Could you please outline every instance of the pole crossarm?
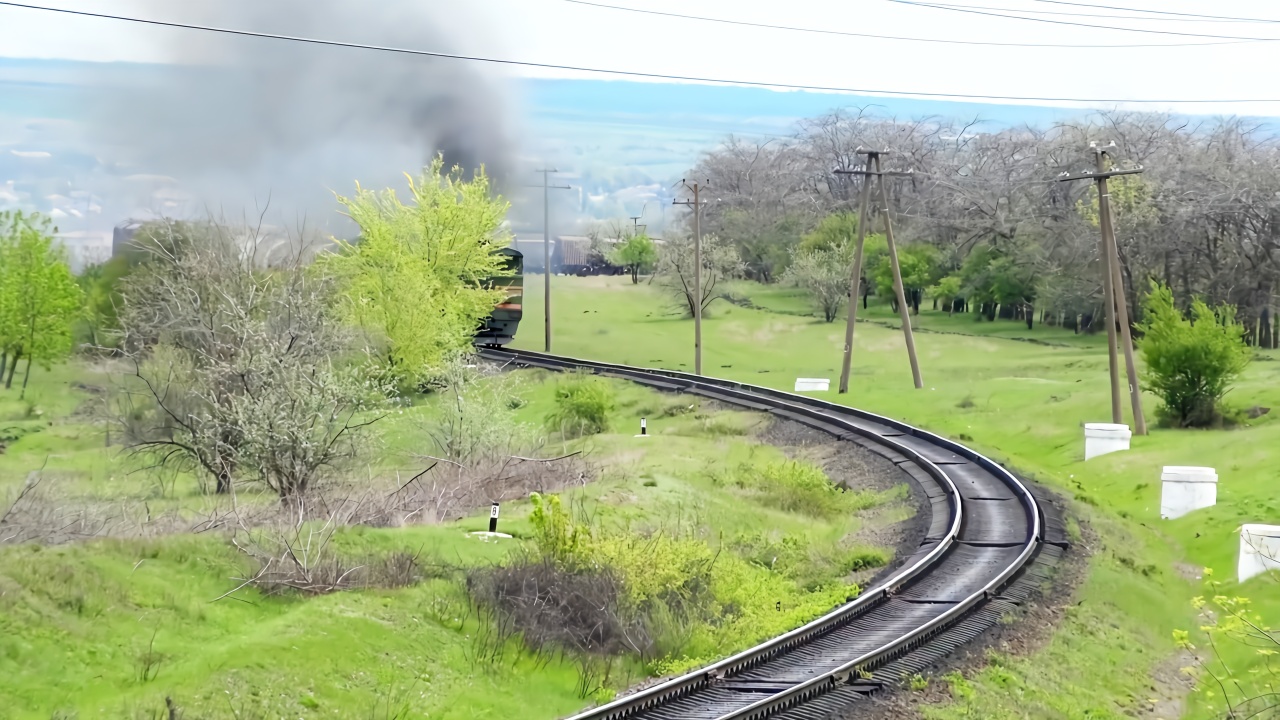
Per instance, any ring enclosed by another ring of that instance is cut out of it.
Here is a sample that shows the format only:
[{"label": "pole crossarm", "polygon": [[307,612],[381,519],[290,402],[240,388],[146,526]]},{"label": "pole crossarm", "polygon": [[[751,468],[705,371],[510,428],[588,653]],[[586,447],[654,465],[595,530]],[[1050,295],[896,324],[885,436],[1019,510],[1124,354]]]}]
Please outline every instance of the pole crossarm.
[{"label": "pole crossarm", "polygon": [[1095,180],[1104,179],[1117,176],[1140,174],[1144,172],[1144,168],[1140,167],[1134,169],[1114,170],[1103,172],[1084,171],[1075,175],[1064,173],[1057,177],[1057,182],[1065,182],[1079,180]]},{"label": "pole crossarm", "polygon": [[912,170],[900,171],[902,170],[875,171],[867,170],[837,170],[832,173],[839,175],[883,176],[909,177],[919,174]]}]

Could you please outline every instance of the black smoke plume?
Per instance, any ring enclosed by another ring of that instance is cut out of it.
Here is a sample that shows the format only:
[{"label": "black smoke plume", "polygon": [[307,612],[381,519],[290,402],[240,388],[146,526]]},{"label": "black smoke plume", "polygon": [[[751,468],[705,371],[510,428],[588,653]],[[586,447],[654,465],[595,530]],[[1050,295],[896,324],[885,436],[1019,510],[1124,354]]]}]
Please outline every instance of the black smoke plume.
[{"label": "black smoke plume", "polygon": [[[367,187],[405,187],[403,173],[415,173],[437,153],[470,172],[481,166],[501,185],[513,168],[512,110],[501,82],[470,62],[170,28],[148,28],[134,32],[161,47],[168,65],[99,99],[91,115],[94,140],[111,157],[124,160],[131,172],[172,176],[189,192],[188,210],[215,209],[227,215],[252,214],[270,200],[274,221],[292,225],[305,215],[308,225],[329,226],[338,214],[333,192],[349,194],[357,181]],[[449,39],[478,29],[455,25],[446,2],[398,0],[359,3],[348,0],[223,0],[189,3],[139,0],[136,13],[170,21],[351,42],[449,52],[458,46]]]}]

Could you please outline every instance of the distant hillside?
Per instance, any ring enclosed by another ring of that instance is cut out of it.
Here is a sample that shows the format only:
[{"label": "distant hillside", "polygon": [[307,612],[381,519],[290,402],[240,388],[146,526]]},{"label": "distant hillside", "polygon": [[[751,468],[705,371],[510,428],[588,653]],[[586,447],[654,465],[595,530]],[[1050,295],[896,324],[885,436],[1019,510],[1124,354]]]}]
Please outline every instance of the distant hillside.
[{"label": "distant hillside", "polygon": [[[797,121],[841,107],[872,106],[877,114],[914,117],[936,115],[982,120],[990,129],[1026,123],[1044,125],[1080,112],[1056,108],[885,98],[809,92],[780,92],[761,88],[652,83],[615,80],[522,80],[511,83],[512,105],[523,115],[521,156],[527,164],[553,163],[575,190],[553,194],[556,217],[617,218],[637,214],[647,202],[645,222],[659,232],[673,192],[671,187],[703,152],[730,134],[765,138],[790,135]],[[122,178],[148,172],[146,168],[115,167],[109,152],[84,145],[79,128],[95,100],[119,85],[144,84],[167,70],[164,66],[119,63],[107,64],[0,58],[0,206],[22,205],[54,214],[68,230],[106,231],[118,220],[141,211],[173,206],[173,189],[165,185],[163,198],[154,197],[155,184],[121,183]],[[514,191],[516,226],[533,231],[541,221],[541,193]],[[100,80],[86,85],[89,67]],[[122,184],[131,188],[121,195],[115,192]],[[218,71],[191,69],[183,72],[213,73]]]}]

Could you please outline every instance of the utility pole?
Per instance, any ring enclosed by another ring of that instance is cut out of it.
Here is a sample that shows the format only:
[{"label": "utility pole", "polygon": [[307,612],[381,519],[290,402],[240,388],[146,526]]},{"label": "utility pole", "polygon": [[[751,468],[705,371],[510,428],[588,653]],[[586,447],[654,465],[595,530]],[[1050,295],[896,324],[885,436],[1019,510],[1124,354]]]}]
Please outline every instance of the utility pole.
[{"label": "utility pole", "polygon": [[846,393],[851,369],[852,342],[853,338],[859,285],[861,280],[861,267],[871,180],[877,178],[879,199],[892,271],[895,292],[900,314],[909,361],[916,389],[923,389],[923,382],[916,352],[910,318],[910,311],[906,301],[896,245],[894,240],[887,193],[883,176],[908,176],[913,173],[898,171],[884,171],[881,166],[881,155],[890,154],[888,150],[869,150],[857,149],[857,154],[866,156],[865,169],[860,171],[836,171],[840,174],[862,175],[865,179],[860,198],[860,208],[858,238],[855,253],[855,265],[851,277],[850,311],[846,329],[846,338],[839,393]]},{"label": "utility pole", "polygon": [[544,204],[544,336],[545,352],[550,353],[552,349],[551,288],[550,283],[551,271],[549,225],[549,189],[570,189],[569,185],[555,186],[549,185],[549,175],[560,172],[555,169],[540,169],[535,171],[543,174]]},{"label": "utility pole", "polygon": [[[1143,173],[1143,167],[1127,170],[1108,170],[1106,164],[1109,154],[1105,148],[1099,148],[1096,143],[1090,143],[1096,162],[1095,171],[1073,176],[1067,173],[1059,177],[1059,181],[1071,181],[1081,179],[1093,179],[1096,184],[1099,202],[1100,252],[1102,263],[1104,298],[1108,336],[1109,369],[1110,373],[1112,421],[1120,425],[1123,420],[1117,345],[1123,348],[1135,434],[1146,435],[1147,430],[1141,402],[1141,391],[1137,375],[1129,317],[1111,211],[1108,181],[1110,177]],[[1108,147],[1116,147],[1113,141]]]},{"label": "utility pole", "polygon": [[851,360],[856,319],[860,293],[860,288],[871,181],[870,168],[867,164],[862,171],[835,170],[835,174],[842,175],[862,174],[863,182],[859,196],[858,225],[856,240],[854,262],[850,278],[849,302],[841,372],[838,394],[847,394],[851,371]]},{"label": "utility pole", "polygon": [[[645,208],[647,208],[647,203],[642,207],[641,214],[637,216],[632,216],[628,219],[633,219],[633,233],[638,236],[639,232],[638,228],[640,227],[638,221],[643,218],[644,214]],[[645,227],[647,228],[647,224]]]},{"label": "utility pole", "polygon": [[695,181],[691,186],[682,179],[681,184],[692,191],[694,198],[690,201],[673,201],[673,205],[683,205],[692,207],[694,214],[694,241],[695,257],[693,305],[693,311],[695,323],[695,374],[701,375],[702,343],[701,323],[702,311],[702,303],[701,276],[702,272],[701,251],[700,219],[702,202],[700,196],[701,185]]}]

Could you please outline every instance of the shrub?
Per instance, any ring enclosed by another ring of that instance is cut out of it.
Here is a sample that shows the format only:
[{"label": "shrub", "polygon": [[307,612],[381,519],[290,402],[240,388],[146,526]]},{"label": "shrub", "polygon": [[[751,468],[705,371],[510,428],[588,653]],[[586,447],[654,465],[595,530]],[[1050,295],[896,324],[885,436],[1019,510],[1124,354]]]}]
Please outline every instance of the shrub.
[{"label": "shrub", "polygon": [[875,505],[878,501],[874,494],[844,490],[834,485],[820,467],[807,462],[785,461],[755,465],[743,464],[735,474],[734,481],[738,486],[757,493],[763,502],[780,510],[822,517],[864,509]]},{"label": "shrub", "polygon": [[1232,382],[1245,368],[1251,356],[1250,349],[1243,343],[1244,326],[1235,320],[1235,307],[1225,304],[1213,309],[1199,299],[1193,301],[1189,319],[1176,309],[1171,289],[1153,281],[1151,291],[1144,302],[1144,320],[1139,326],[1144,334],[1140,347],[1146,367],[1144,374],[1146,388],[1161,397],[1163,404],[1158,413],[1162,424],[1178,427],[1199,427],[1211,425],[1221,418],[1220,402]]},{"label": "shrub", "polygon": [[604,432],[609,428],[609,414],[615,407],[614,392],[605,382],[588,374],[581,374],[559,384],[555,394],[555,409],[545,418],[549,429],[560,431],[565,437],[576,437]]}]

